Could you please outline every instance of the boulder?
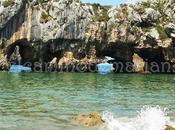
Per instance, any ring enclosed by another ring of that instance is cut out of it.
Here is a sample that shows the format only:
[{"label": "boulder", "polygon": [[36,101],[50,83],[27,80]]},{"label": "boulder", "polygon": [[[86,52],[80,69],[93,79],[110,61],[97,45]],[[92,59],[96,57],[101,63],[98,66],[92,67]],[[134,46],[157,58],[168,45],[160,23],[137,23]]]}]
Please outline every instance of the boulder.
[{"label": "boulder", "polygon": [[159,11],[157,11],[151,8],[145,8],[143,11],[143,13],[139,12],[139,11],[143,9],[140,9],[142,7],[138,7],[139,9],[136,9],[132,7],[129,7],[128,10],[129,14],[128,12],[128,20],[132,22],[130,23],[136,24],[134,23],[139,23],[139,24],[143,22],[148,23],[152,23],[156,21],[160,18],[161,15],[160,15]]},{"label": "boulder", "polygon": [[[21,64],[22,56],[21,58],[20,51],[20,47],[18,46],[17,45],[14,49],[13,53],[9,56],[11,57],[8,57],[10,63],[13,64]],[[10,52],[9,51],[9,53],[10,53]]]},{"label": "boulder", "polygon": [[159,39],[159,33],[156,28],[152,28],[149,33],[150,36],[157,40]]},{"label": "boulder", "polygon": [[7,56],[2,56],[4,57],[0,57],[0,70],[8,70],[10,66],[8,60],[7,61]]},{"label": "boulder", "polygon": [[142,21],[141,16],[138,12],[133,9],[134,8],[129,7],[128,10],[129,14],[128,12],[128,20],[132,22],[130,23],[141,23]]},{"label": "boulder", "polygon": [[102,118],[98,113],[94,112],[93,113],[80,115],[73,117],[74,120],[77,121],[84,126],[89,127],[90,127],[102,124],[103,123],[105,122],[102,120]]},{"label": "boulder", "polygon": [[173,23],[169,23],[164,26],[166,34],[169,36],[167,37],[174,38],[175,38],[175,24]]},{"label": "boulder", "polygon": [[58,63],[57,62],[57,57],[55,57],[50,61],[49,66],[50,69],[56,68]]},{"label": "boulder", "polygon": [[175,130],[175,128],[168,126],[167,127],[165,130]]},{"label": "boulder", "polygon": [[144,72],[145,63],[143,59],[137,54],[134,54],[132,58],[133,58],[134,67],[133,65],[134,69],[134,72]]},{"label": "boulder", "polygon": [[67,65],[65,66],[71,65],[73,65],[78,61],[73,57],[73,53],[71,52],[65,52],[62,58],[59,60],[58,65],[60,67],[64,66]]},{"label": "boulder", "polygon": [[156,22],[160,17],[161,16],[160,12],[155,10],[151,8],[146,8],[144,12],[145,13],[141,15],[142,21],[148,23]]}]

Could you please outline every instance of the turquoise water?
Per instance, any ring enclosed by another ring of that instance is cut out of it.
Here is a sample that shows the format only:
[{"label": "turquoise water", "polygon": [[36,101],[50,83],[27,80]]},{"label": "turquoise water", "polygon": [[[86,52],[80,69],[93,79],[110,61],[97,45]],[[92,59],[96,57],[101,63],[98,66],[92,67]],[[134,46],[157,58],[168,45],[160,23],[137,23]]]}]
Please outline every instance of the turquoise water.
[{"label": "turquoise water", "polygon": [[74,115],[91,112],[97,112],[101,113],[104,111],[109,111],[113,113],[118,117],[134,117],[141,108],[146,105],[153,106],[158,105],[164,108],[168,108],[168,115],[173,119],[175,116],[175,75],[153,75],[131,74],[118,74],[102,75],[90,73],[30,73],[14,74],[6,72],[1,72],[0,75],[0,130],[71,130],[78,130],[83,129],[76,125],[71,123],[71,119]]}]

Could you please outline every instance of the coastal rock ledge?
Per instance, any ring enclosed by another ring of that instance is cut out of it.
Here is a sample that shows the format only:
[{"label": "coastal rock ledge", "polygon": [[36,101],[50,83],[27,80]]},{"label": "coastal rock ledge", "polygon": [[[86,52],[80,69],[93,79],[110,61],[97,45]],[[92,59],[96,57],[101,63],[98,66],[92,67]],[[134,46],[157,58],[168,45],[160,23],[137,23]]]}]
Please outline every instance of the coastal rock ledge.
[{"label": "coastal rock ledge", "polygon": [[[133,72],[142,73],[146,72],[159,73],[175,73],[175,16],[174,11],[175,1],[171,0],[162,0],[146,1],[135,4],[122,4],[119,6],[114,7],[97,4],[86,4],[78,0],[4,0],[0,2],[0,70],[8,70],[12,64],[19,64],[32,67],[33,71],[42,70],[52,71],[54,70],[59,71],[59,68],[61,61],[66,60],[69,66],[78,62],[77,66],[81,66],[81,70],[85,71],[94,70],[95,64],[104,62],[105,55],[116,59],[110,63],[114,63],[115,72]],[[72,54],[72,60],[66,58],[67,52]]]}]

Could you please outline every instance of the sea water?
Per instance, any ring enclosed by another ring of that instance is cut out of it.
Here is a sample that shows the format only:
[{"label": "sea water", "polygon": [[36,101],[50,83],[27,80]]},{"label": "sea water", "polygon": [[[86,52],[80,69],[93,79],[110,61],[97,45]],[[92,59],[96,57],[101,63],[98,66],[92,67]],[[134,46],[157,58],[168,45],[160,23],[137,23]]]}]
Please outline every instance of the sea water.
[{"label": "sea water", "polygon": [[[22,73],[16,74],[5,72],[0,72],[0,130],[75,130],[163,130],[166,125],[174,126],[175,114],[175,75],[156,75],[134,74],[116,74],[102,75],[91,73]],[[97,127],[87,128],[73,122],[72,121],[72,117],[83,113],[88,113],[91,112],[99,112],[105,122],[103,125]]]}]

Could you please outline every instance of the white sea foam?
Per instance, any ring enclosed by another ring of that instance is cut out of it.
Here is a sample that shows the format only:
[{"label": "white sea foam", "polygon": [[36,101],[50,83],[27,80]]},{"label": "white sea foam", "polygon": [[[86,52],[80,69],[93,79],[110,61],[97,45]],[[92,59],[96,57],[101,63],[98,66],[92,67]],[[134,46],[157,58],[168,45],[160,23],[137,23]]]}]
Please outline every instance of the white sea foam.
[{"label": "white sea foam", "polygon": [[124,119],[114,117],[112,113],[108,112],[104,112],[103,115],[103,119],[106,123],[105,124],[106,129],[109,130],[164,130],[169,123],[170,122],[170,118],[167,116],[166,111],[165,109],[161,109],[161,108],[157,106],[158,107],[143,107],[136,117],[132,118],[128,118]]}]

